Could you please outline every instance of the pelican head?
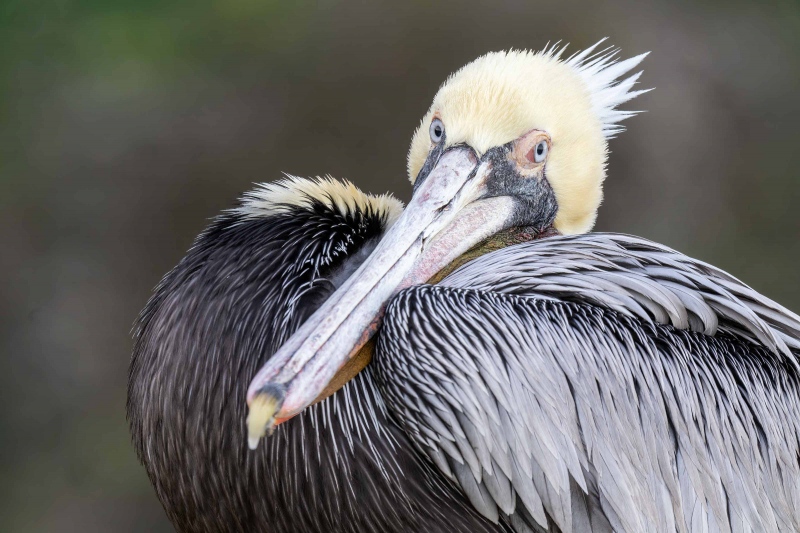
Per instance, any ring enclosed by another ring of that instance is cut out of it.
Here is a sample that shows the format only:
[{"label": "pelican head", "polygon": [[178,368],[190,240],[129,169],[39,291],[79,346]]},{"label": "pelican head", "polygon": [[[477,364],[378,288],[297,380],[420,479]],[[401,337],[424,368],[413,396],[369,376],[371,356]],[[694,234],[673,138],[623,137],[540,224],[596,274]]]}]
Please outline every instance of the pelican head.
[{"label": "pelican head", "polygon": [[554,226],[563,234],[585,233],[592,228],[602,199],[602,188],[608,151],[606,140],[623,130],[619,122],[637,112],[616,110],[617,106],[646,91],[631,91],[641,72],[617,83],[617,78],[635,68],[647,54],[619,62],[615,61],[615,50],[605,50],[592,56],[598,44],[565,60],[560,60],[564,49],[551,48],[541,52],[515,51],[489,53],[468,64],[455,73],[443,84],[413,137],[408,157],[408,173],[413,184],[418,180],[428,158],[436,154],[436,131],[442,131],[441,149],[462,145],[472,148],[480,158],[493,149],[507,147],[514,158],[520,178],[534,176],[545,179],[554,192],[558,206]]},{"label": "pelican head", "polygon": [[402,288],[426,282],[474,246],[493,235],[515,227],[529,228],[535,234],[588,232],[593,226],[600,203],[608,151],[607,140],[624,129],[619,123],[636,112],[617,110],[617,106],[646,91],[632,91],[640,73],[624,77],[644,59],[646,53],[620,62],[614,49],[597,50],[599,44],[563,60],[564,48],[552,47],[540,52],[516,51],[488,53],[455,72],[441,87],[413,137],[408,157],[408,172],[414,188],[412,200],[364,262],[257,373],[248,390],[250,447],[276,424],[292,417],[331,390],[331,383],[342,383],[369,360],[363,349],[377,329],[386,302]]}]

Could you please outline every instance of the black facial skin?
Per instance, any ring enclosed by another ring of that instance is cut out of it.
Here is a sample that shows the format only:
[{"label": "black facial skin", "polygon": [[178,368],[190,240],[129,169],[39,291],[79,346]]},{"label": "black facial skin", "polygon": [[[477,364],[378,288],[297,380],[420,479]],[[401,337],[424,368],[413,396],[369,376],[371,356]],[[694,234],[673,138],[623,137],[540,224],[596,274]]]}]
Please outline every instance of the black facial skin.
[{"label": "black facial skin", "polygon": [[[556,197],[546,177],[546,165],[542,169],[540,176],[525,176],[520,173],[514,161],[510,156],[513,149],[513,141],[488,150],[481,159],[481,163],[490,162],[492,170],[487,182],[487,193],[484,197],[508,196],[514,199],[515,208],[512,217],[511,227],[531,227],[541,234],[553,226],[558,207]],[[445,150],[446,131],[441,140],[431,149],[426,160],[415,181],[413,189],[414,194],[435,167]],[[460,144],[447,148],[449,150],[466,145]]]},{"label": "black facial skin", "polygon": [[558,208],[556,197],[546,177],[546,166],[542,167],[541,175],[533,176],[523,176],[519,171],[516,164],[510,157],[513,146],[512,142],[505,145],[493,148],[487,151],[482,158],[482,162],[487,161],[491,163],[492,170],[487,182],[487,193],[484,197],[508,196],[514,199],[515,208],[513,214],[512,227],[523,226],[531,226],[541,232],[552,226],[554,222]]}]

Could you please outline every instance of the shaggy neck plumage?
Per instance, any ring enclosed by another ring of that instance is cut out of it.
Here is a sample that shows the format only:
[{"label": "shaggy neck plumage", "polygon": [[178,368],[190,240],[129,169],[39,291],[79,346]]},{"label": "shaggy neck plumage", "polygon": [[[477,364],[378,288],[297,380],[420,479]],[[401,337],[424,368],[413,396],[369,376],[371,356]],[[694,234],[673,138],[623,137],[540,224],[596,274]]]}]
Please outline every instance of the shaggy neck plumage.
[{"label": "shaggy neck plumage", "polygon": [[257,452],[248,451],[245,427],[245,388],[255,372],[356,267],[385,229],[390,216],[365,204],[342,212],[331,200],[275,209],[262,218],[240,208],[218,218],[196,241],[184,259],[162,280],[138,321],[129,381],[128,416],[137,452],[173,525],[181,532],[270,531],[277,533],[324,531],[331,533],[423,530],[434,533],[455,529],[488,532],[497,530],[469,508],[462,496],[430,474],[430,466],[388,416],[369,367],[329,398],[278,427],[274,435]]},{"label": "shaggy neck plumage", "polygon": [[[335,288],[328,277],[347,267],[347,261],[366,243],[381,236],[386,222],[382,213],[356,211],[343,214],[319,202],[306,209],[297,208],[263,219],[248,219],[236,213],[221,216],[196,241],[187,255],[162,281],[139,319],[130,377],[128,413],[136,448],[171,519],[181,531],[224,529],[223,524],[255,523],[257,511],[249,501],[259,492],[281,498],[263,485],[277,474],[263,453],[248,454],[242,421],[245,417],[245,387],[254,373]],[[327,443],[328,449],[302,460],[285,456],[296,448],[287,441],[296,440],[323,447],[319,436],[311,435],[304,423],[318,424],[310,412],[306,420],[275,436],[267,451],[280,457],[273,466],[298,467],[294,479],[309,471],[303,460],[324,462],[336,443]],[[366,404],[375,403],[363,380],[356,396]],[[247,472],[260,472],[255,479],[236,479]],[[317,465],[309,470],[338,471]],[[341,423],[352,422],[352,417],[340,416]],[[275,509],[268,513],[279,522]]]}]

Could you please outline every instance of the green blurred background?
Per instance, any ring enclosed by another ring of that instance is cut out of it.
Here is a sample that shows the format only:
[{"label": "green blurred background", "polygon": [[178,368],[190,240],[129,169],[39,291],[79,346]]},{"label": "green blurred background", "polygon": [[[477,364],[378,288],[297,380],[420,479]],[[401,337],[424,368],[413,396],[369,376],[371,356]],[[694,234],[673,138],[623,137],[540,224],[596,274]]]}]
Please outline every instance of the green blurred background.
[{"label": "green blurred background", "polygon": [[484,52],[511,47],[540,48],[548,41],[563,39],[578,49],[607,35],[627,56],[651,50],[641,85],[657,88],[627,107],[649,111],[627,122],[629,130],[612,142],[606,196],[596,228],[646,236],[723,267],[781,303],[799,311],[800,201],[800,3],[768,5],[737,2],[548,1],[450,2],[279,2],[270,0],[160,1],[3,0],[0,4],[0,346],[0,528],[4,531],[167,531],[171,530],[129,443],[124,407],[131,324],[159,278],[178,261],[207,220],[256,182],[276,179],[282,173],[347,177],[371,192],[391,191],[407,201],[410,191],[405,176],[405,155],[409,138],[445,75]]}]

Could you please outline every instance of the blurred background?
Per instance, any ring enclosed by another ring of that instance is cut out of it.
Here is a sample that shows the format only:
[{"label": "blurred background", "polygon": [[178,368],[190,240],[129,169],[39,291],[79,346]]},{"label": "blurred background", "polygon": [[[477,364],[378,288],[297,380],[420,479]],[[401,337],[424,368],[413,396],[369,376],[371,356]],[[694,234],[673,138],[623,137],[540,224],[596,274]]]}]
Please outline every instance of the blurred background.
[{"label": "blurred background", "polygon": [[649,111],[627,122],[628,131],[612,142],[606,196],[596,229],[640,234],[722,267],[784,305],[800,311],[797,261],[800,256],[800,2],[767,5],[734,1],[691,2],[622,0],[583,3],[576,0],[465,2],[281,2],[273,0],[3,0],[0,4],[0,478],[0,528],[4,531],[171,531],[129,441],[124,409],[131,325],[160,277],[178,261],[208,220],[256,182],[274,180],[282,173],[347,177],[369,192],[391,191],[406,201],[411,191],[405,176],[405,156],[410,137],[440,84],[450,72],[486,51],[512,47],[537,49],[559,38],[581,49],[606,36],[628,56],[650,50],[641,86],[657,88],[627,107]]}]

